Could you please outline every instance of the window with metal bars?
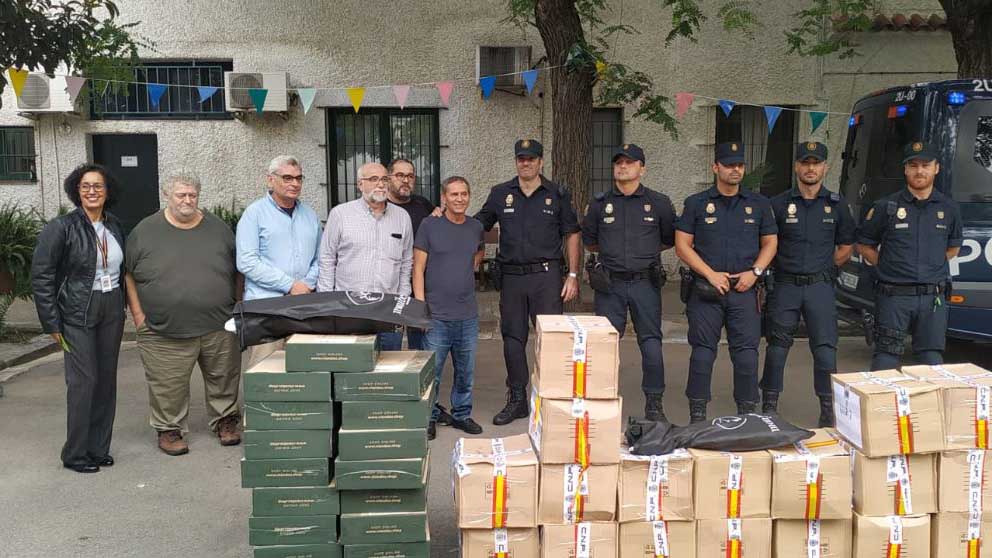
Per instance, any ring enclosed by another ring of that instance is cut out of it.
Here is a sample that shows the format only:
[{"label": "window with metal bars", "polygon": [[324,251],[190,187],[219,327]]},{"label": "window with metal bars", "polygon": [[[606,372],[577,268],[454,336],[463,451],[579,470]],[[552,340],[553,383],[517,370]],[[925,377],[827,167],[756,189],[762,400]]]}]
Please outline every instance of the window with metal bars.
[{"label": "window with metal bars", "polygon": [[[233,63],[229,61],[150,61],[142,63],[141,67],[135,69],[133,82],[116,91],[100,82],[95,82],[94,90],[90,96],[90,118],[95,120],[106,119],[229,119],[233,116],[227,112],[224,99],[224,72],[233,70]],[[149,83],[166,85],[167,89],[162,95],[157,106],[152,104],[147,87]],[[217,87],[217,91],[207,99],[200,99],[198,86]]]},{"label": "window with metal bars", "polygon": [[614,108],[594,108],[592,115],[592,135],[593,145],[592,156],[590,160],[592,193],[606,192],[612,189],[614,184],[612,164],[612,158],[615,151],[623,144],[623,116],[622,109]]},{"label": "window with metal bars", "polygon": [[36,157],[33,127],[0,127],[0,180],[9,181],[36,181]]}]

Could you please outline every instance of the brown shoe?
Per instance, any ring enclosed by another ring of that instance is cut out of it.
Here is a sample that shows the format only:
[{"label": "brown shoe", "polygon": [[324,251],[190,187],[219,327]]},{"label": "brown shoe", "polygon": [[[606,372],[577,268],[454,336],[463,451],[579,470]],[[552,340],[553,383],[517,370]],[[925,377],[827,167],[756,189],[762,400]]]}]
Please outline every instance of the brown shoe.
[{"label": "brown shoe", "polygon": [[180,430],[171,430],[169,431],[163,431],[158,433],[158,446],[160,450],[169,455],[176,456],[186,454],[189,452],[188,444],[184,441]]},{"label": "brown shoe", "polygon": [[217,432],[221,445],[226,446],[231,446],[240,444],[241,438],[239,427],[240,417],[237,415],[229,415],[221,419],[218,423]]}]

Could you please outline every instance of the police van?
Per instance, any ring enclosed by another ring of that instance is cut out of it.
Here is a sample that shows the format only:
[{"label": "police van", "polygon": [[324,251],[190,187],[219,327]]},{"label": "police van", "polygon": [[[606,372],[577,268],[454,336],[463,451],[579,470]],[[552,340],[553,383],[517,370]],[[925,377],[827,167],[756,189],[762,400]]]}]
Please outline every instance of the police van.
[{"label": "police van", "polygon": [[[992,79],[978,80],[953,80],[918,84],[887,89],[873,93],[859,100],[854,106],[849,120],[839,189],[849,202],[857,222],[861,223],[875,200],[905,187],[901,150],[908,142],[919,140],[930,142],[939,150],[941,167],[935,181],[935,188],[959,202],[964,224],[964,242],[959,255],[949,263],[953,284],[947,337],[971,340],[992,340]],[[837,296],[840,317],[846,321],[862,325],[870,343],[873,324],[875,269],[856,255],[839,270]]]}]

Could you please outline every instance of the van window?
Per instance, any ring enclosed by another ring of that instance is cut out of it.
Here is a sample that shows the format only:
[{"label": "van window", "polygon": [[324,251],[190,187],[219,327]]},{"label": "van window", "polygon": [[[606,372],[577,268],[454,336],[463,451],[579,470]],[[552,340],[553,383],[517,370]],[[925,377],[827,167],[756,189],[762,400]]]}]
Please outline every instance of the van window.
[{"label": "van window", "polygon": [[952,183],[951,189],[953,198],[961,203],[962,215],[966,223],[973,224],[981,223],[986,224],[992,223],[992,101],[976,101],[970,102],[961,109],[958,119],[954,162],[951,175]]}]

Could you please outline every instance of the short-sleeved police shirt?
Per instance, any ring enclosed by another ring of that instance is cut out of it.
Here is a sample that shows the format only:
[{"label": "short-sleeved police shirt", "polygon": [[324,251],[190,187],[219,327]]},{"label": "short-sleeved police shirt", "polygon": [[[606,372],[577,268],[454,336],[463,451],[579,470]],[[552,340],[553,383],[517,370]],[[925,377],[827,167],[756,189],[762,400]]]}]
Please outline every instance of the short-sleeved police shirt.
[{"label": "short-sleeved police shirt", "polygon": [[778,246],[774,264],[777,271],[793,274],[816,274],[834,267],[833,257],[835,245],[852,245],[856,239],[856,226],[847,202],[840,194],[832,192],[821,186],[815,199],[804,199],[798,187],[794,187],[772,198],[771,203],[778,227]]},{"label": "short-sleeved police shirt", "polygon": [[763,195],[742,189],[734,196],[723,196],[715,185],[705,191],[690,196],[686,199],[683,212],[677,223],[677,230],[693,235],[693,247],[706,264],[716,271],[732,273],[739,273],[751,269],[760,251],[760,237],[777,234],[777,228],[769,200]]},{"label": "short-sleeved police shirt", "polygon": [[583,243],[588,246],[598,246],[600,260],[608,270],[619,272],[639,272],[647,269],[658,260],[658,255],[664,248],[674,245],[674,225],[676,217],[673,205],[668,196],[640,185],[631,195],[624,195],[615,187],[607,193],[598,195],[590,202],[582,223]]},{"label": "short-sleeved police shirt", "polygon": [[858,242],[870,246],[880,245],[877,271],[881,282],[904,284],[933,284],[948,280],[949,268],[946,256],[946,249],[962,246],[963,240],[962,221],[958,204],[934,189],[927,200],[917,200],[908,189],[908,188],[879,199],[869,211],[859,233]]},{"label": "short-sleeved police shirt", "polygon": [[570,193],[566,189],[541,176],[541,185],[528,197],[524,195],[516,178],[493,187],[483,207],[475,216],[488,232],[498,222],[500,227],[499,242],[499,262],[516,265],[531,264],[559,260],[562,254],[562,237],[580,231]]}]

